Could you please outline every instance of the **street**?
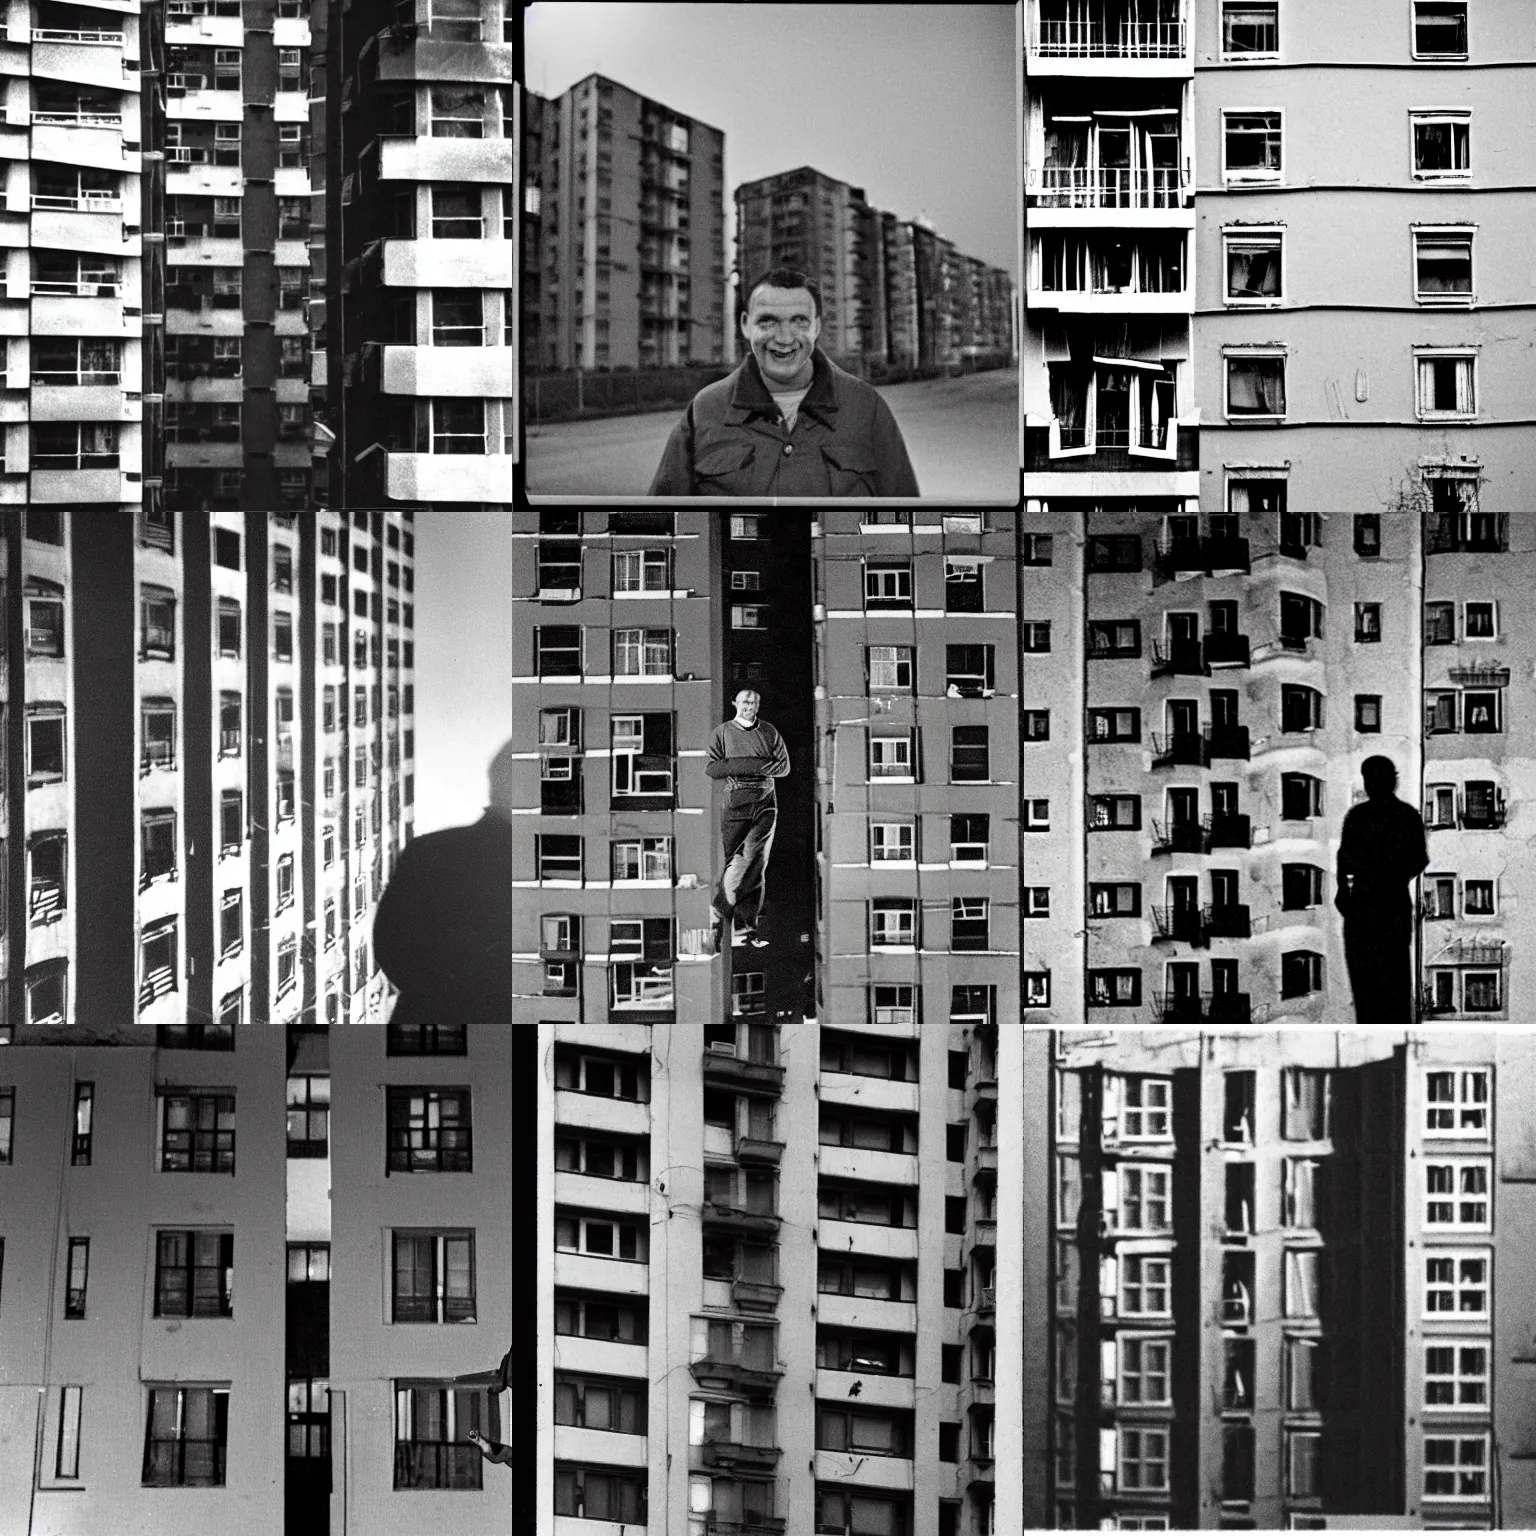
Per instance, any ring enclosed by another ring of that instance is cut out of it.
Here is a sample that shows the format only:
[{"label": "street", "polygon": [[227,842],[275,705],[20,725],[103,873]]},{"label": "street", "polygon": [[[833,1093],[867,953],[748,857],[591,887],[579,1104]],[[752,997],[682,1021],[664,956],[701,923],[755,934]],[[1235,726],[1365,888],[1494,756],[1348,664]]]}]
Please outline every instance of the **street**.
[{"label": "street", "polygon": [[[949,502],[991,500],[1013,504],[1019,496],[1018,375],[1014,369],[1000,369],[948,379],[922,380],[880,388],[900,426],[923,498]],[[644,496],[657,466],[666,440],[681,411],[529,426],[526,436],[529,496],[556,495]]]}]

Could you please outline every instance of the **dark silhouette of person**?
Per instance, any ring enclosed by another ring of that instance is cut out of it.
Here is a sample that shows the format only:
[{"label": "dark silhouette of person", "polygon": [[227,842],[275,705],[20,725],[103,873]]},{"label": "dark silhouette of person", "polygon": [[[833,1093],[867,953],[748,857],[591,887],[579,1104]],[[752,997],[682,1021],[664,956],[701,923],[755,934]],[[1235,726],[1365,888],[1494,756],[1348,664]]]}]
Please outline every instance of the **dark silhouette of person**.
[{"label": "dark silhouette of person", "polygon": [[1365,759],[1361,771],[1368,798],[1350,809],[1345,818],[1336,865],[1338,888],[1334,904],[1343,917],[1346,959],[1358,1023],[1413,1023],[1410,954],[1414,909],[1408,886],[1429,864],[1423,821],[1417,811],[1396,797],[1397,771],[1391,760],[1379,755]]},{"label": "dark silhouette of person", "polygon": [[428,833],[405,846],[377,909],[373,933],[375,957],[400,993],[390,1023],[511,1023],[511,872],[513,761],[510,741],[489,765],[490,804],[477,823]]}]

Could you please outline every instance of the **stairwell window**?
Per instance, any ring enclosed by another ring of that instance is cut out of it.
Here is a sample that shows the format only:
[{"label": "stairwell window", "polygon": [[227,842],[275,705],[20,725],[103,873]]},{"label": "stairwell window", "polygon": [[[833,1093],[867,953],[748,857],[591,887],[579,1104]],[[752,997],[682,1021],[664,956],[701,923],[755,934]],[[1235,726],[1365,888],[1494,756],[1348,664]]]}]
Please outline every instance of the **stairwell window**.
[{"label": "stairwell window", "polygon": [[1476,354],[1438,350],[1433,352],[1416,351],[1417,387],[1416,407],[1419,420],[1458,419],[1474,419],[1477,414],[1475,381]]},{"label": "stairwell window", "polygon": [[1418,111],[1411,114],[1412,140],[1412,174],[1417,179],[1469,178],[1472,173],[1470,158],[1471,110]]},{"label": "stairwell window", "polygon": [[1280,181],[1282,177],[1282,153],[1283,113],[1279,109],[1266,111],[1228,111],[1223,113],[1223,172],[1226,182]]}]

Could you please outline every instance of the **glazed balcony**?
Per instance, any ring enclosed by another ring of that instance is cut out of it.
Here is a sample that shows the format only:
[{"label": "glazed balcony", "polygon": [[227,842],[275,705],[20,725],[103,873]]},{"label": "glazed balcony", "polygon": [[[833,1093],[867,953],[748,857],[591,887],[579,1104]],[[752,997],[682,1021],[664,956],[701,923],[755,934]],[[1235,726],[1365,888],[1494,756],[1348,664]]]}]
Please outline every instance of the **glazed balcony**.
[{"label": "glazed balcony", "polygon": [[780,1165],[784,1146],[783,1142],[750,1135],[742,1135],[736,1140],[735,1152],[737,1161],[744,1166],[761,1167],[776,1167]]},{"label": "glazed balcony", "polygon": [[1187,284],[1184,232],[1180,230],[1106,231],[1062,230],[1045,230],[1034,242],[1026,308],[1061,312],[1099,314],[1189,312],[1193,303]]},{"label": "glazed balcony", "polygon": [[738,1055],[711,1049],[703,1053],[702,1073],[704,1085],[757,1094],[782,1095],[785,1069],[775,1064],[747,1059]]},{"label": "glazed balcony", "polygon": [[1136,4],[1134,0],[1033,0],[1026,10],[1026,45],[1030,75],[1178,75],[1191,73],[1188,29],[1181,0],[1164,0],[1159,4]]},{"label": "glazed balcony", "polygon": [[1175,165],[1141,167],[1045,164],[1026,168],[1026,194],[1036,209],[1113,211],[1117,218],[1076,220],[1071,223],[1106,224],[1114,223],[1183,224],[1186,220],[1142,220],[1123,217],[1136,211],[1183,210],[1194,188],[1188,167]]}]

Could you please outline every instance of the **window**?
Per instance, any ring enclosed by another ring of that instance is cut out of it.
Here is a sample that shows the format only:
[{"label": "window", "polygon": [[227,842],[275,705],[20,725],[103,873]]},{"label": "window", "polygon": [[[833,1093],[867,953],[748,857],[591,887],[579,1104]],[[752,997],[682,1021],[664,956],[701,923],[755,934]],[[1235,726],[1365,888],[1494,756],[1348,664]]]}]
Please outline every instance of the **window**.
[{"label": "window", "polygon": [[670,882],[672,873],[672,853],[673,839],[668,836],[614,842],[610,845],[611,867],[611,879],[617,881]]},{"label": "window", "polygon": [[1463,1138],[1487,1139],[1489,1132],[1490,1074],[1487,1068],[1431,1070],[1425,1073],[1425,1136],[1432,1139]]},{"label": "window", "polygon": [[1380,603],[1356,603],[1354,607],[1355,623],[1355,639],[1357,643],[1372,643],[1379,642],[1382,636]]},{"label": "window", "polygon": [[1051,649],[1051,621],[1026,621],[1021,624],[1021,649],[1027,653],[1049,653]]},{"label": "window", "polygon": [[672,795],[674,783],[672,716],[667,711],[640,715],[613,715],[610,721],[613,794],[618,796]]},{"label": "window", "polygon": [[870,863],[894,863],[909,864],[915,861],[915,825],[911,823],[870,823]]},{"label": "window", "polygon": [[426,1323],[475,1322],[476,1316],[474,1233],[467,1231],[396,1231],[392,1234],[393,1274],[392,1323]]},{"label": "window", "polygon": [[628,1261],[645,1262],[647,1250],[646,1232],[639,1219],[624,1220],[602,1213],[588,1213],[558,1208],[555,1218],[555,1245],[557,1250]]},{"label": "window", "polygon": [[916,902],[909,898],[877,898],[870,903],[870,942],[872,946],[913,948],[917,944]]},{"label": "window", "polygon": [[68,1244],[68,1255],[64,1315],[65,1319],[85,1319],[86,1315],[89,1257],[89,1237],[70,1237]]},{"label": "window", "polygon": [[1123,1139],[1132,1140],[1165,1141],[1171,1139],[1171,1082],[1165,1079],[1142,1077],[1128,1077],[1123,1080],[1119,1133]]},{"label": "window", "polygon": [[287,1116],[287,1157],[292,1158],[322,1158],[328,1156],[328,1131],[330,1096],[330,1078],[325,1075],[301,1075],[288,1077],[286,1090]]},{"label": "window", "polygon": [[1282,233],[1257,232],[1245,228],[1239,231],[1224,231],[1224,242],[1227,280],[1226,301],[1230,304],[1251,304],[1278,303],[1283,296],[1282,279]]},{"label": "window", "polygon": [[1322,990],[1322,955],[1315,952],[1300,950],[1282,953],[1281,959],[1281,996],[1285,998],[1301,996]]},{"label": "window", "polygon": [[1489,1497],[1488,1450],[1488,1434],[1426,1435],[1424,1439],[1424,1499],[1486,1501]]},{"label": "window", "polygon": [[1115,1432],[1117,1443],[1117,1487],[1120,1492],[1165,1492],[1168,1487],[1168,1430],[1162,1429],[1120,1427]]},{"label": "window", "polygon": [[1171,1403],[1170,1388],[1170,1367],[1171,1339],[1122,1336],[1119,1340],[1118,1403],[1122,1405],[1165,1405]]},{"label": "window", "polygon": [[[954,897],[951,904],[952,916],[951,951],[986,950],[989,944],[989,899],[980,897]],[[1048,915],[1048,888],[1037,888],[1045,893],[1045,911],[1031,910],[1031,902],[1026,904],[1025,916]]]},{"label": "window", "polygon": [[1024,803],[1024,814],[1023,831],[1050,831],[1050,803],[1048,798],[1029,798]]},{"label": "window", "polygon": [[228,1425],[229,1388],[162,1386],[148,1388],[148,1407],[142,1480],[143,1486],[224,1486]]},{"label": "window", "polygon": [[1088,626],[1087,649],[1088,656],[1096,658],[1139,657],[1141,653],[1140,621],[1091,621]]},{"label": "window", "polygon": [[869,739],[869,776],[871,780],[892,779],[911,783],[915,776],[914,750],[915,746],[915,731],[906,731],[899,735],[871,735]]},{"label": "window", "polygon": [[1418,179],[1470,177],[1470,111],[1446,111],[1442,112],[1416,112],[1411,114],[1413,149],[1413,174]]},{"label": "window", "polygon": [[671,674],[673,662],[673,632],[668,629],[621,629],[613,631],[613,676],[667,676]]},{"label": "window", "polygon": [[582,879],[582,839],[575,835],[535,834],[535,859],[538,870],[538,877],[542,882],[571,881],[579,884]]},{"label": "window", "polygon": [[1441,1231],[1488,1231],[1491,1227],[1490,1207],[1491,1165],[1487,1158],[1425,1161],[1425,1226]]},{"label": "window", "polygon": [[489,1389],[397,1381],[395,1387],[394,1489],[481,1489],[483,1460],[477,1447],[466,1439],[471,1431],[490,1439],[499,1438],[496,1400]]},{"label": "window", "polygon": [[1468,733],[1496,733],[1502,731],[1502,692],[1498,690],[1482,691],[1467,691],[1462,694],[1464,730]]},{"label": "window", "polygon": [[478,0],[431,0],[429,28],[432,38],[447,41],[481,41],[481,15]]},{"label": "window", "polygon": [[1424,1316],[1428,1319],[1447,1317],[1483,1319],[1489,1315],[1489,1253],[1485,1250],[1437,1250],[1425,1256]]},{"label": "window", "polygon": [[866,669],[869,693],[888,691],[910,692],[914,689],[915,648],[908,646],[871,646],[866,649]]},{"label": "window", "polygon": [[1318,1179],[1321,1167],[1320,1160],[1311,1158],[1285,1158],[1282,1167],[1282,1224],[1287,1227],[1310,1228],[1319,1224],[1319,1200]]},{"label": "window", "polygon": [[94,1084],[90,1082],[80,1082],[75,1085],[74,1108],[74,1129],[72,1149],[72,1166],[89,1166],[92,1160],[93,1111],[94,1105]]},{"label": "window", "polygon": [[1362,557],[1378,557],[1381,552],[1381,514],[1354,514],[1353,540],[1355,552]]},{"label": "window", "polygon": [[946,690],[950,697],[988,697],[994,691],[994,647],[990,645],[947,645],[946,650]]},{"label": "window", "polygon": [[1474,291],[1473,274],[1473,235],[1472,231],[1416,229],[1414,233],[1415,297],[1421,304],[1471,304]]},{"label": "window", "polygon": [[1140,829],[1141,824],[1141,806],[1140,797],[1136,795],[1092,795],[1089,802],[1089,831],[1128,830]]},{"label": "window", "polygon": [[33,927],[45,925],[63,919],[68,907],[68,857],[67,834],[61,831],[34,833],[28,840],[28,924]]},{"label": "window", "polygon": [[469,1089],[426,1089],[388,1088],[388,1170],[392,1172],[436,1171],[472,1171],[471,1099]]},{"label": "window", "polygon": [[1139,742],[1141,738],[1141,713],[1139,708],[1089,708],[1088,713],[1088,735],[1090,743],[1121,742]]},{"label": "window", "polygon": [[1223,173],[1228,181],[1280,180],[1282,172],[1282,127],[1281,114],[1278,110],[1262,112],[1223,112],[1224,146]]},{"label": "window", "polygon": [[160,1168],[164,1171],[208,1171],[233,1173],[235,1166],[235,1097],[231,1094],[185,1094],[169,1093],[164,1097]]},{"label": "window", "polygon": [[862,1455],[907,1456],[911,1453],[907,1423],[900,1417],[889,1411],[817,1405],[814,1443],[817,1448]]},{"label": "window", "polygon": [[759,515],[731,515],[730,520],[729,537],[735,541],[747,541],[759,539],[761,518]]},{"label": "window", "polygon": [[1120,1232],[1163,1232],[1171,1229],[1170,1189],[1172,1173],[1170,1169],[1158,1166],[1122,1164],[1117,1171],[1106,1171],[1104,1201],[1116,1230]]},{"label": "window", "polygon": [[1089,887],[1089,902],[1088,915],[1093,918],[1114,917],[1136,917],[1141,915],[1141,886],[1135,883],[1091,883]]},{"label": "window", "polygon": [[[645,1381],[608,1378],[583,1378],[567,1372],[556,1372],[554,1423],[619,1433],[644,1435],[647,1429],[647,1389]],[[709,1409],[723,1408],[726,1422],[721,1427],[725,1432],[706,1439],[731,1440],[728,1405],[708,1404]],[[706,1403],[695,1399],[694,1410],[706,1409]]]},{"label": "window", "polygon": [[1486,1340],[1472,1341],[1443,1339],[1425,1341],[1424,1406],[1427,1411],[1461,1411],[1486,1412],[1488,1404],[1489,1370],[1489,1347]]},{"label": "window", "polygon": [[644,1102],[648,1099],[648,1080],[642,1063],[628,1061],[623,1058],[561,1053],[556,1060],[556,1087],[565,1090],[602,1097]]},{"label": "window", "polygon": [[[481,292],[476,289],[437,289],[432,292],[432,345],[437,346],[481,346],[484,341],[483,313]],[[579,583],[544,582],[541,577],[540,585],[555,587],[570,585],[579,587]],[[571,546],[579,567],[580,545]],[[392,561],[397,579],[392,585],[398,585],[398,568]],[[553,546],[564,550],[568,546]]]},{"label": "window", "polygon": [[911,984],[876,984],[870,988],[869,1014],[872,1023],[911,1024],[918,1021],[918,1011],[915,989]]},{"label": "window", "polygon": [[1324,696],[1318,691],[1307,686],[1284,684],[1281,689],[1281,728],[1283,732],[1299,732],[1321,727],[1324,723]]},{"label": "window", "polygon": [[1463,910],[1465,916],[1484,915],[1492,915],[1496,912],[1495,901],[1496,883],[1492,880],[1474,880],[1470,879],[1464,882],[1464,901]]},{"label": "window", "polygon": [[1496,639],[1498,634],[1497,613],[1497,604],[1493,602],[1469,602],[1464,605],[1463,634],[1465,640]]},{"label": "window", "polygon": [[242,793],[239,789],[221,790],[220,809],[221,853],[236,852],[243,846],[244,834]]},{"label": "window", "polygon": [[1087,1005],[1093,1007],[1116,1007],[1139,1006],[1141,1001],[1141,975],[1138,969],[1090,969],[1087,973]]},{"label": "window", "polygon": [[1418,353],[1416,357],[1417,379],[1416,410],[1421,420],[1455,417],[1475,417],[1477,413],[1475,389],[1476,356],[1445,353],[1428,354]]},{"label": "window", "polygon": [[1171,1315],[1171,1258],[1165,1256],[1128,1254],[1122,1259],[1120,1277],[1119,1310],[1122,1315],[1130,1317],[1166,1317]]},{"label": "window", "polygon": [[1381,729],[1382,696],[1357,694],[1354,699],[1355,709],[1355,730],[1361,733],[1379,733]]},{"label": "window", "polygon": [[950,821],[950,857],[952,862],[985,865],[987,861],[990,832],[990,816],[979,813],[951,814]]},{"label": "window", "polygon": [[1283,1314],[1289,1318],[1314,1318],[1318,1316],[1319,1249],[1285,1249],[1283,1257]]},{"label": "window", "polygon": [[1465,58],[1468,53],[1468,0],[1415,0],[1413,11],[1414,38],[1413,47],[1414,56],[1422,58]]},{"label": "window", "polygon": [[1286,415],[1285,386],[1285,357],[1281,354],[1228,354],[1226,358],[1227,370],[1227,415],[1229,419],[1280,419]]},{"label": "window", "polygon": [[242,749],[242,725],[241,721],[242,703],[240,693],[233,691],[225,690],[220,692],[220,716],[219,757],[239,756]]},{"label": "window", "polygon": [[430,91],[431,136],[484,138],[485,90],[454,86],[432,86]]},{"label": "window", "polygon": [[172,916],[144,928],[140,941],[141,976],[138,1005],[142,1011],[160,997],[178,989],[178,919]]},{"label": "window", "polygon": [[945,557],[945,606],[948,613],[984,612],[983,567],[978,559],[959,557]]},{"label": "window", "polygon": [[1053,535],[1041,533],[1025,533],[1022,537],[1020,563],[1027,566],[1051,566],[1053,558]]},{"label": "window", "polygon": [[950,778],[952,782],[986,782],[990,780],[989,728],[983,724],[951,727]]},{"label": "window", "polygon": [[201,1230],[162,1230],[157,1234],[154,1315],[167,1318],[228,1317],[233,1316],[233,1233]]},{"label": "window", "polygon": [[912,593],[911,568],[909,564],[882,564],[868,563],[865,567],[865,608],[870,609],[912,609]]}]

